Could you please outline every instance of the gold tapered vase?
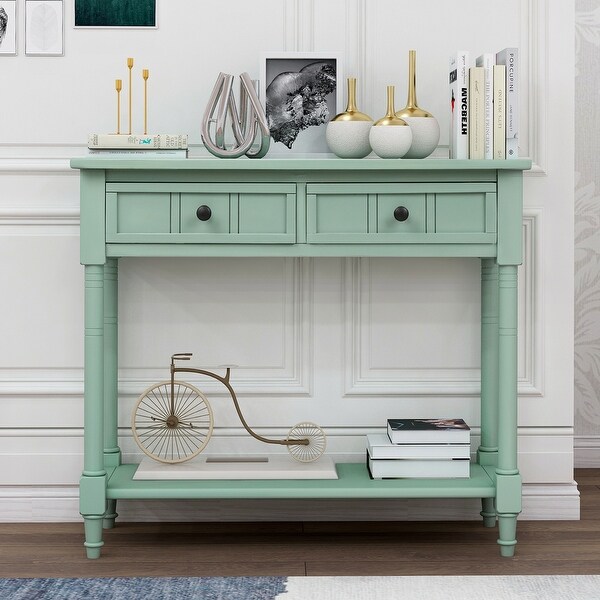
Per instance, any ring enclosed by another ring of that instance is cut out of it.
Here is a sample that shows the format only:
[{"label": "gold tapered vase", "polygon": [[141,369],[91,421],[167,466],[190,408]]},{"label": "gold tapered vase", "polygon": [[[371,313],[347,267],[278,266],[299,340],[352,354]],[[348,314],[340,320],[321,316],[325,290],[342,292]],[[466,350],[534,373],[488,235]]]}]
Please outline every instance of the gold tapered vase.
[{"label": "gold tapered vase", "polygon": [[375,122],[369,133],[369,138],[372,149],[379,157],[388,159],[401,158],[407,153],[411,146],[412,140],[412,134],[411,129],[404,120],[396,116],[394,105],[394,86],[387,86],[387,111],[384,117]]},{"label": "gold tapered vase", "polygon": [[432,114],[427,111],[422,109],[417,105],[416,90],[416,50],[409,50],[409,70],[408,93],[407,105],[395,114],[407,122],[411,129],[413,137],[412,143],[410,148],[403,158],[421,159],[429,156],[437,147],[440,136],[440,130],[438,121]]},{"label": "gold tapered vase", "polygon": [[368,155],[371,151],[369,140],[369,133],[374,121],[371,117],[359,111],[356,106],[356,78],[348,78],[348,101],[346,111],[335,116],[328,124],[326,130],[326,139],[329,149],[340,158],[362,158]]}]

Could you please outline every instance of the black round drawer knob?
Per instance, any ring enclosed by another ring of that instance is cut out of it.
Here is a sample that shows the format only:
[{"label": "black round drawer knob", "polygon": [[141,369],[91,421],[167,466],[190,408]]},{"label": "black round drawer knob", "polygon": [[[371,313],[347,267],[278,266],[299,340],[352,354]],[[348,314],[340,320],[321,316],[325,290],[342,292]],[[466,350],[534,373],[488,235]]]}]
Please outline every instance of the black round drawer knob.
[{"label": "black round drawer knob", "polygon": [[402,222],[407,220],[409,216],[409,212],[407,208],[403,206],[398,206],[394,211],[394,218],[398,221]]},{"label": "black round drawer knob", "polygon": [[211,217],[212,213],[211,208],[205,205],[202,205],[197,209],[196,214],[198,219],[202,221],[208,221]]}]

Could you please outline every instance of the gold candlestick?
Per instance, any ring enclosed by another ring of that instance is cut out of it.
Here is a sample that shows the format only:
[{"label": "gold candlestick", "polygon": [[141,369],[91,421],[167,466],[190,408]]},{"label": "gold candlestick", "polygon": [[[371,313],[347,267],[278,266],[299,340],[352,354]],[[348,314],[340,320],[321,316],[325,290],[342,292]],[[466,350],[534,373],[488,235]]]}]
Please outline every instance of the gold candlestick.
[{"label": "gold candlestick", "polygon": [[115,82],[115,87],[117,94],[117,128],[116,133],[120,135],[120,118],[121,108],[120,97],[120,93],[122,89],[122,80],[118,79]]},{"label": "gold candlestick", "polygon": [[134,63],[134,58],[127,58],[127,66],[129,70],[129,108],[128,112],[129,116],[129,135],[133,134],[132,133],[132,70]]},{"label": "gold candlestick", "polygon": [[144,135],[147,135],[147,83],[149,76],[149,69],[143,69],[142,74],[144,81]]}]

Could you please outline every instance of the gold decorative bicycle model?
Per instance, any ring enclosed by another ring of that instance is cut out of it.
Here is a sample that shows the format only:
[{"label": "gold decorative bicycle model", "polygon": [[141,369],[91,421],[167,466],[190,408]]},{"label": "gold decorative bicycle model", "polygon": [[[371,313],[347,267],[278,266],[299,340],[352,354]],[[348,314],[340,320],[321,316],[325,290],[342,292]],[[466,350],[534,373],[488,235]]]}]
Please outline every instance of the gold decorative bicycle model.
[{"label": "gold decorative bicycle model", "polygon": [[168,463],[181,463],[198,455],[206,446],[211,436],[214,422],[212,409],[205,395],[195,387],[187,383],[174,380],[177,373],[194,373],[212,378],[220,382],[228,390],[242,424],[248,433],[261,442],[286,446],[291,456],[299,462],[313,462],[323,455],[326,445],[326,437],[324,431],[314,423],[302,422],[291,428],[286,439],[272,439],[261,436],[251,429],[244,418],[235,392],[230,383],[231,368],[227,367],[224,377],[210,371],[188,367],[179,367],[174,364],[176,360],[190,360],[192,353],[179,353],[171,356],[170,373],[170,380],[152,385],[142,393],[137,402],[132,415],[132,429],[135,441],[145,454],[158,461]]}]

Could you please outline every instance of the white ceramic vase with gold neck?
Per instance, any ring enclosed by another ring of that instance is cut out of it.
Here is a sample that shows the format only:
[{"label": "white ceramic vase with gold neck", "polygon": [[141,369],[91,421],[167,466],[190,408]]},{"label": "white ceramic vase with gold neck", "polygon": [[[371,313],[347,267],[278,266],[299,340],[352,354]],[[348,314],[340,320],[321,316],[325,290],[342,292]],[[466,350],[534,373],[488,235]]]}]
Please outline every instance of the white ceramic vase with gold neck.
[{"label": "white ceramic vase with gold neck", "polygon": [[369,134],[369,139],[372,149],[379,157],[388,159],[393,158],[401,158],[407,153],[411,146],[412,140],[412,134],[411,129],[404,120],[396,116],[394,104],[394,86],[387,86],[387,111],[385,116],[374,123]]},{"label": "white ceramic vase with gold neck", "polygon": [[421,109],[417,104],[416,93],[416,50],[409,50],[409,70],[408,93],[407,105],[395,114],[406,121],[412,130],[413,138],[410,150],[405,154],[404,158],[409,158],[418,159],[427,157],[435,150],[438,144],[440,136],[440,130],[438,121],[434,116],[425,110]]},{"label": "white ceramic vase with gold neck", "polygon": [[369,116],[359,111],[356,105],[356,78],[348,78],[348,101],[346,111],[335,116],[328,124],[326,130],[326,139],[329,149],[340,158],[362,158],[368,155],[371,151],[369,140],[369,132],[374,120]]}]

